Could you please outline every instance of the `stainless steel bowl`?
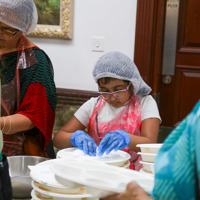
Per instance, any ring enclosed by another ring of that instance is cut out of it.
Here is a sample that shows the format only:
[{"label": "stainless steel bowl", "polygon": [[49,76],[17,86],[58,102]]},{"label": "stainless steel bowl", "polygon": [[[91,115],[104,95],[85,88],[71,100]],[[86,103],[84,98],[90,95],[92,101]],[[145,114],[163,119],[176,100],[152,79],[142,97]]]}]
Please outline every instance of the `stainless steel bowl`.
[{"label": "stainless steel bowl", "polygon": [[41,157],[35,156],[9,156],[11,157],[7,157],[9,166],[9,172],[11,179],[12,186],[13,192],[13,197],[14,199],[27,198],[31,198],[32,185],[31,187],[32,178],[30,176],[30,171],[28,167],[30,165],[34,166],[35,165],[46,160],[48,160],[48,158]]}]

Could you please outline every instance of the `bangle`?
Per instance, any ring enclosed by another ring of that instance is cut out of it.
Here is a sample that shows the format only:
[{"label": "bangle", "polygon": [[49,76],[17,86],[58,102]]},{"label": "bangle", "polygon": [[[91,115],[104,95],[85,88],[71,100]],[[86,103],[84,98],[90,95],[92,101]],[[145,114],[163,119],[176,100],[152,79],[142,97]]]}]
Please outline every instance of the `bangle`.
[{"label": "bangle", "polygon": [[3,133],[3,129],[5,128],[5,122],[4,117],[1,117],[3,121],[3,125],[1,129]]},{"label": "bangle", "polygon": [[4,134],[8,134],[10,132],[11,128],[11,120],[10,116],[5,117],[8,118],[9,122],[9,128],[7,132]]}]

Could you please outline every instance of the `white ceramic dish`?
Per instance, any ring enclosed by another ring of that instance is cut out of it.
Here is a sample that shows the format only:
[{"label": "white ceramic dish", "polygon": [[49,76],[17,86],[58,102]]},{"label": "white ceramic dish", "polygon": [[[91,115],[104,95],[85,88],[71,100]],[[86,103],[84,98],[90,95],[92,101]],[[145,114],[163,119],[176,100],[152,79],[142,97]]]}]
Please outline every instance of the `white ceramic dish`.
[{"label": "white ceramic dish", "polygon": [[137,154],[141,155],[142,159],[142,161],[147,162],[152,162],[153,163],[157,154],[153,153],[146,153],[138,152]]},{"label": "white ceramic dish", "polygon": [[88,159],[96,161],[99,161],[108,164],[122,167],[130,158],[130,154],[129,154],[126,152],[120,150],[116,151],[112,151],[109,155],[103,155],[102,157],[98,157],[90,156],[86,154],[81,150],[75,147],[71,147],[73,148],[68,148],[60,150],[57,154],[57,158],[72,159]]},{"label": "white ceramic dish", "polygon": [[84,198],[89,198],[93,196],[89,194],[87,194],[85,189],[81,189],[83,190],[78,193],[70,194],[64,194],[56,193],[52,192],[40,187],[40,186],[37,182],[33,181],[32,184],[33,189],[39,193],[41,197],[47,198],[51,197],[53,199],[57,199],[55,200],[60,199],[74,199],[78,200]]},{"label": "white ceramic dish", "polygon": [[140,162],[142,165],[143,163],[143,168],[142,169],[146,172],[154,174],[154,163],[147,162],[141,161]]},{"label": "white ceramic dish", "polygon": [[75,193],[79,192],[82,185],[75,183],[73,183],[69,186],[64,186],[57,181],[55,177],[55,175],[50,168],[51,165],[58,162],[60,162],[62,161],[57,159],[53,159],[51,160],[45,161],[34,166],[29,166],[30,170],[31,170],[30,175],[32,179],[41,184],[41,186],[49,190],[54,192],[65,193]]},{"label": "white ceramic dish", "polygon": [[139,172],[149,176],[154,177],[154,174],[152,173],[147,172],[142,169],[144,168],[140,169],[140,171]]},{"label": "white ceramic dish", "polygon": [[46,197],[40,194],[40,193],[33,189],[31,192],[31,197],[35,200],[53,200],[53,198],[49,196],[46,196]]},{"label": "white ceramic dish", "polygon": [[140,147],[142,153],[157,153],[160,148],[161,148],[162,144],[163,143],[154,143],[156,144],[152,143],[150,144],[140,144],[136,145],[136,147]]},{"label": "white ceramic dish", "polygon": [[124,168],[129,169],[130,163],[130,161],[128,161],[122,166],[120,167]]},{"label": "white ceramic dish", "polygon": [[135,181],[149,193],[152,191],[154,183],[154,178],[149,176],[145,176],[145,175],[136,171],[123,168],[114,166],[106,165],[99,162],[89,162],[86,160],[69,160],[71,161],[54,164],[51,166],[52,170],[56,175],[56,176],[61,178],[67,182],[75,182],[86,186],[88,192],[96,197],[101,198],[111,194],[125,191],[127,184],[131,181]]}]

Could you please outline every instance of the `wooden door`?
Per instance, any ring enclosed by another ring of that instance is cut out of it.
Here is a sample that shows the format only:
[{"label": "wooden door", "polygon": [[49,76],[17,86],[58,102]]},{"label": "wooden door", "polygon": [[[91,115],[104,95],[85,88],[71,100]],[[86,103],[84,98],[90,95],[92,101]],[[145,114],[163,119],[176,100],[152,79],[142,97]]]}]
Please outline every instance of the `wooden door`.
[{"label": "wooden door", "polygon": [[[191,110],[196,103],[200,98],[200,0],[179,0],[179,6],[177,30],[177,40],[175,52],[174,74],[167,76],[172,81],[167,83],[163,81],[166,77],[162,74],[164,46],[164,42],[166,7],[169,0],[138,0],[137,11],[136,33],[135,44],[135,51],[134,60],[140,71],[144,79],[152,88],[152,94],[158,102],[160,113],[162,120],[162,126],[166,126],[173,127],[178,122],[182,120]],[[173,4],[174,0],[171,0]]]}]

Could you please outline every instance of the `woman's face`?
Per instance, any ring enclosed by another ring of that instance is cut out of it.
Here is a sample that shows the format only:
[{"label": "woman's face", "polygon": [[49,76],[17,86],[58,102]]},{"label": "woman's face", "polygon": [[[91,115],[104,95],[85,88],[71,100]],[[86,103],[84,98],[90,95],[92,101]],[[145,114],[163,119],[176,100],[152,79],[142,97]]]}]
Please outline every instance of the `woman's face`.
[{"label": "woman's face", "polygon": [[107,98],[104,98],[106,102],[113,106],[117,108],[123,106],[130,98],[131,94],[130,90],[126,90],[130,85],[128,84],[131,84],[123,81],[124,80],[116,79],[112,79],[107,83],[105,85],[101,79],[99,81],[99,92],[107,92],[112,93],[120,90],[124,90],[119,96],[119,97],[122,96],[121,98],[116,98],[113,94],[107,95],[106,93],[106,97],[108,96],[108,100]]},{"label": "woman's face", "polygon": [[21,36],[22,32],[17,29],[11,27],[1,22],[0,23],[0,48],[3,48],[8,46],[9,47],[15,46]]}]

